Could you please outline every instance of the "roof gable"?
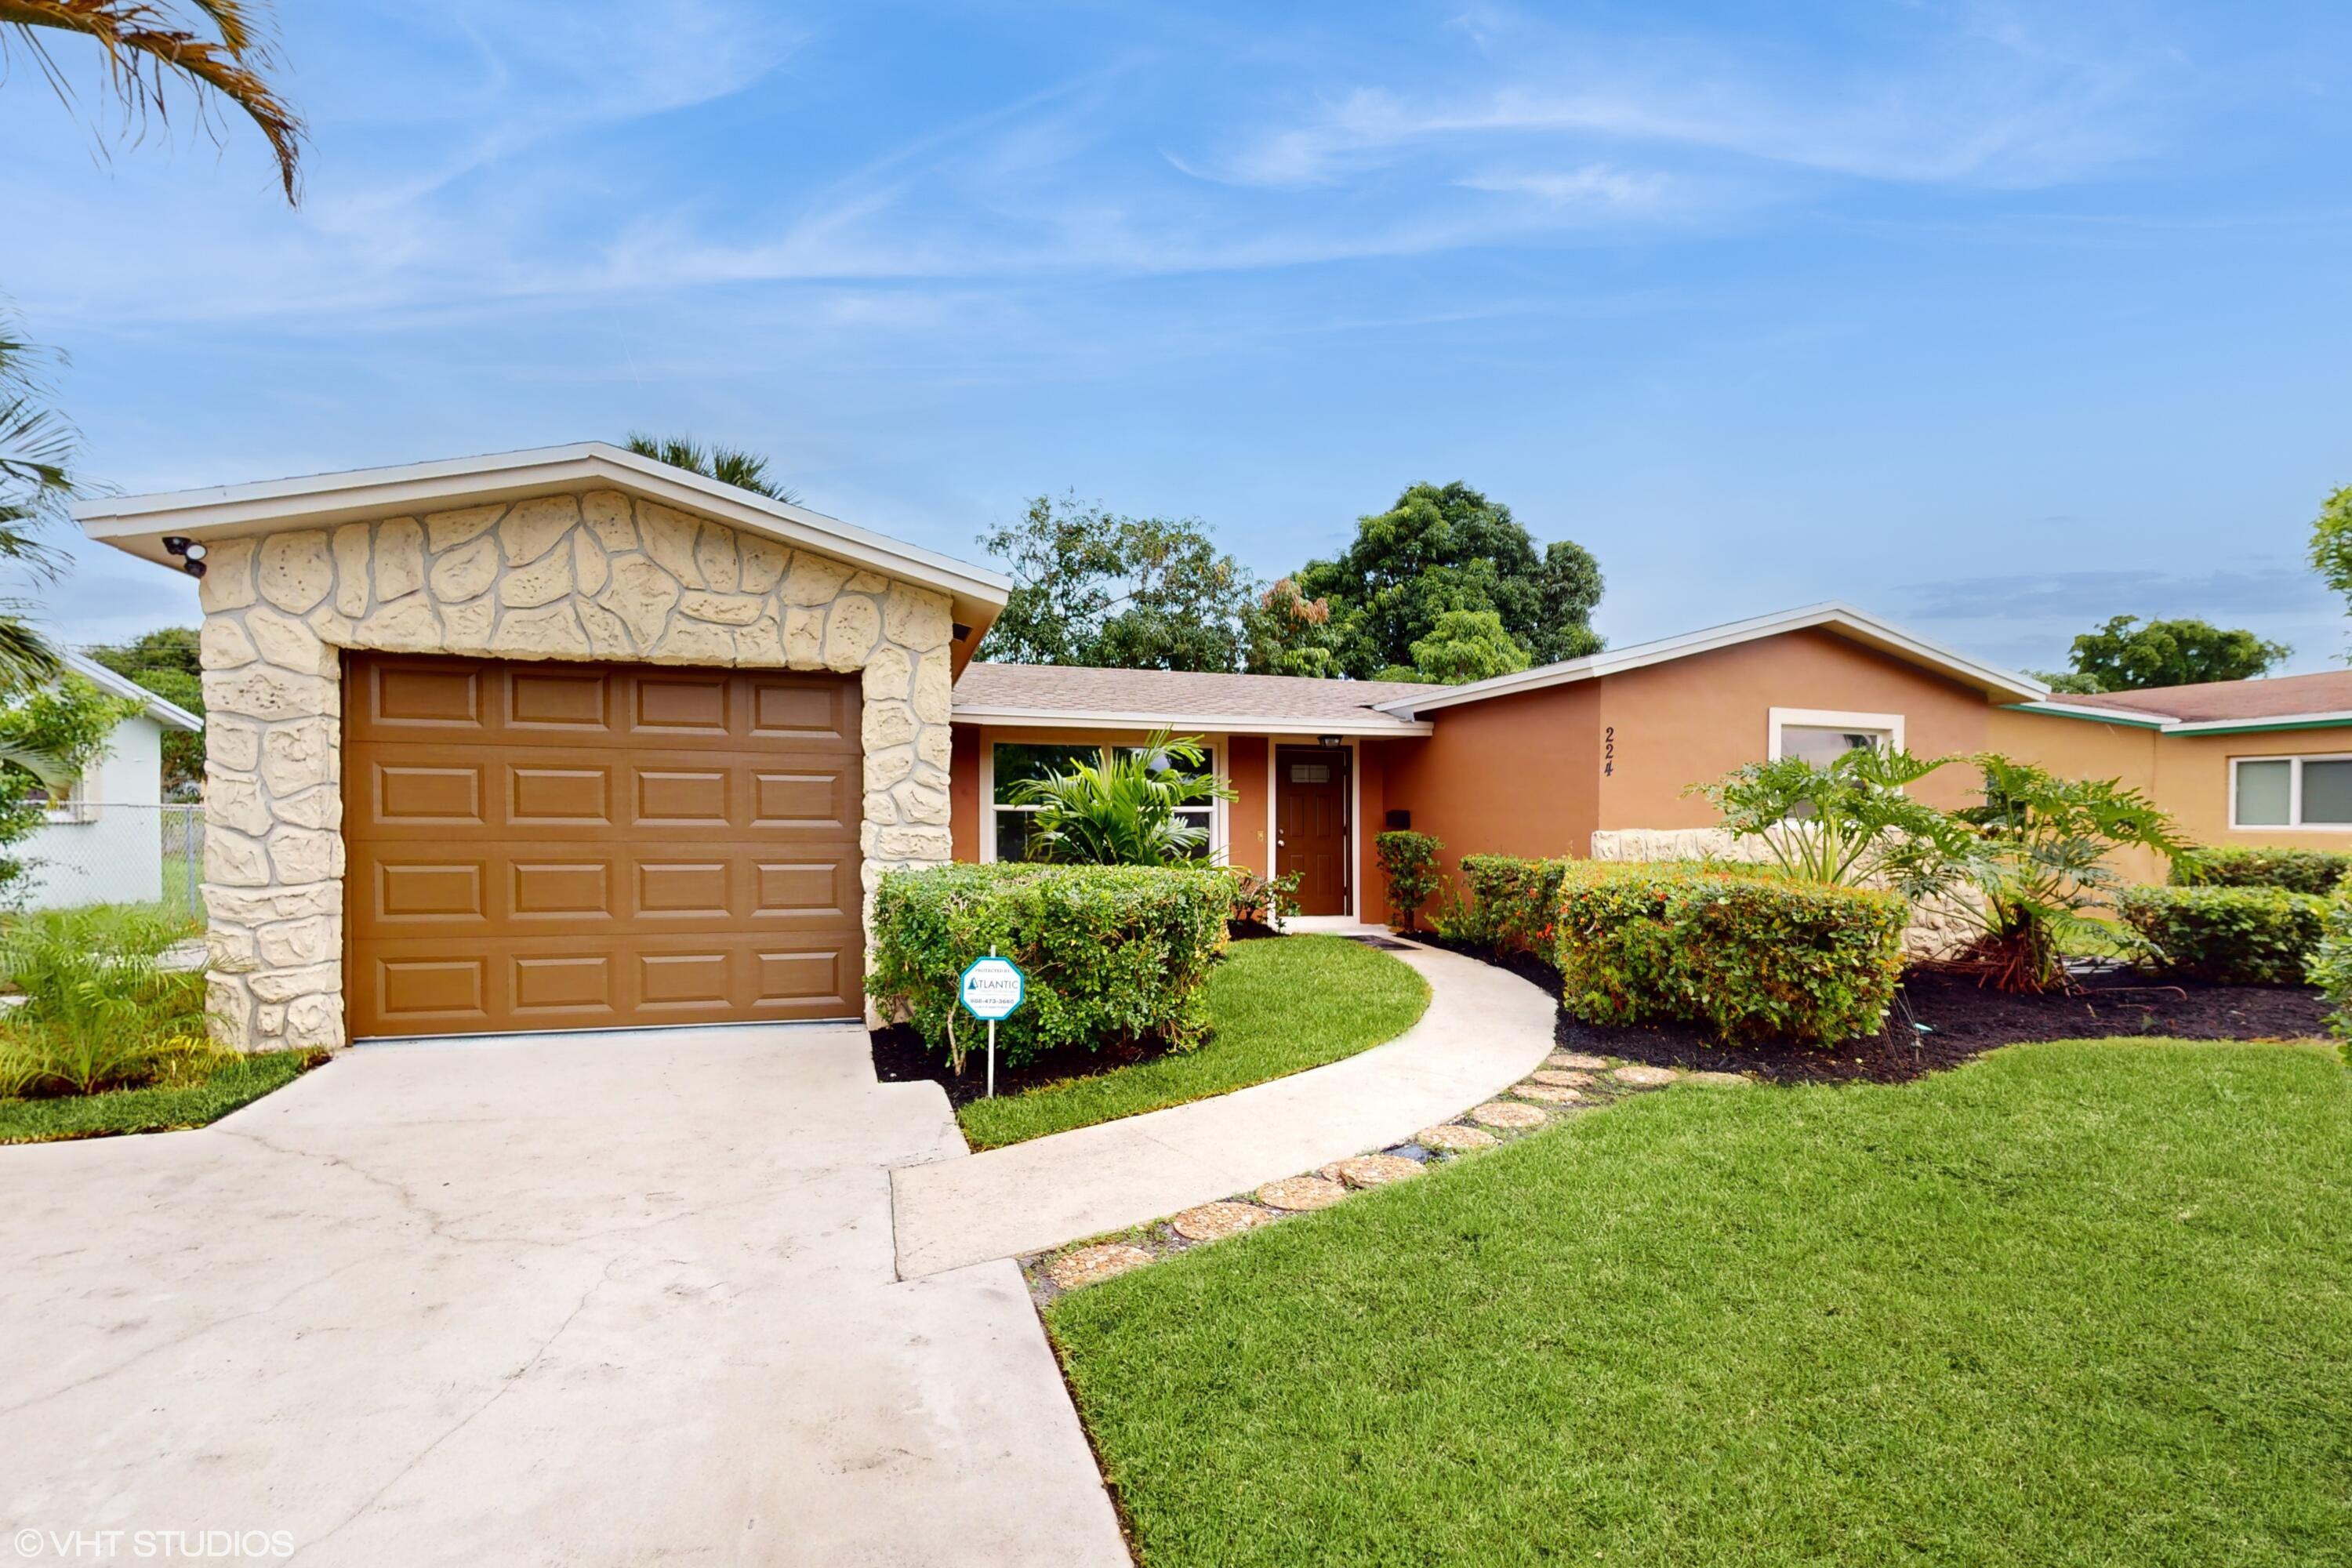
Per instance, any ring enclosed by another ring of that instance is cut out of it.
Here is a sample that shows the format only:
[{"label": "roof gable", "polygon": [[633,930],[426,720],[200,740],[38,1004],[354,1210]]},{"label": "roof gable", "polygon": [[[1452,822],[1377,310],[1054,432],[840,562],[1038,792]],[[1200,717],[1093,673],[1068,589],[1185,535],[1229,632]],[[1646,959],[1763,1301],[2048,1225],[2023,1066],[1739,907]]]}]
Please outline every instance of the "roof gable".
[{"label": "roof gable", "polygon": [[204,729],[203,720],[82,654],[62,653],[60,661],[68,670],[87,679],[109,694],[139,701],[143,705],[142,715],[168,728],[196,732]]},{"label": "roof gable", "polygon": [[598,442],[140,496],[96,498],[75,504],[71,513],[91,538],[157,563],[173,563],[162,542],[171,535],[200,540],[252,536],[406,512],[438,510],[572,489],[609,488],[690,511],[951,596],[955,619],[981,632],[992,623],[1006,599],[1011,581],[1002,574]]}]

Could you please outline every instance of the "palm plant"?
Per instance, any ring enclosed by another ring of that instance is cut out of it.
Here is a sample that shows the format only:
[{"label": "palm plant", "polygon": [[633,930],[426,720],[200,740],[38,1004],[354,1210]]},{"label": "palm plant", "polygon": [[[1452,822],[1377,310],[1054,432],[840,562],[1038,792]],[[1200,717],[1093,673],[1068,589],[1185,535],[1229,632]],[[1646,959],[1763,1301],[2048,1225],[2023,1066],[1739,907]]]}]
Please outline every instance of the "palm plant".
[{"label": "palm plant", "polygon": [[1905,791],[1953,759],[1921,758],[1902,750],[1862,747],[1844,752],[1822,766],[1795,756],[1747,765],[1713,783],[1695,785],[1685,793],[1706,796],[1722,815],[1722,825],[1737,837],[1760,839],[1773,861],[1794,878],[1820,882],[1886,886],[1916,900],[1945,892],[1962,878],[1972,846],[1971,834],[1950,816],[1913,799]]},{"label": "palm plant", "polygon": [[1032,858],[1063,863],[1166,867],[1199,858],[1209,849],[1208,830],[1184,820],[1183,809],[1234,798],[1234,791],[1207,771],[1207,749],[1198,738],[1174,740],[1162,729],[1139,747],[1102,747],[1096,763],[1074,762],[1069,771],[1015,784],[1010,804],[1034,807],[1029,843]]},{"label": "palm plant", "polygon": [[2124,877],[2106,862],[2116,850],[2137,847],[2172,857],[2188,847],[2164,812],[2144,795],[2115,780],[2063,779],[2034,765],[1989,752],[1971,759],[1983,773],[1983,804],[1954,814],[1977,832],[1968,873],[1983,898],[1956,908],[1980,931],[1963,960],[2000,990],[2043,992],[2065,985],[2064,952],[2070,946],[2127,947],[2137,940],[2126,929],[2095,918],[2095,911],[2112,910]]},{"label": "palm plant", "polygon": [[194,92],[199,124],[216,100],[244,111],[268,142],[289,204],[297,202],[303,123],[267,77],[278,65],[269,39],[268,9],[263,0],[0,0],[0,65],[5,65],[12,33],[61,100],[71,105],[74,97],[65,73],[50,52],[46,35],[58,31],[95,41],[104,57],[106,89],[130,121],[168,117],[170,89],[174,82]]},{"label": "palm plant", "polygon": [[687,435],[658,439],[646,433],[633,431],[625,437],[625,447],[633,453],[792,505],[799,500],[795,492],[768,477],[768,458],[719,445],[706,447]]},{"label": "palm plant", "polygon": [[[19,563],[46,576],[54,570],[55,555],[37,535],[37,528],[56,519],[75,489],[70,468],[78,445],[77,432],[49,403],[49,389],[39,370],[45,354],[22,339],[12,316],[0,311],[0,559]],[[55,653],[24,616],[20,604],[0,599],[0,693],[17,690],[54,676],[58,667]]]},{"label": "palm plant", "polygon": [[164,968],[162,955],[187,936],[186,923],[133,909],[101,909],[16,918],[0,934],[0,976],[24,996],[0,1032],[0,1096],[83,1094],[167,1079],[183,1068],[208,1063],[218,1055],[204,1037],[202,977]]}]

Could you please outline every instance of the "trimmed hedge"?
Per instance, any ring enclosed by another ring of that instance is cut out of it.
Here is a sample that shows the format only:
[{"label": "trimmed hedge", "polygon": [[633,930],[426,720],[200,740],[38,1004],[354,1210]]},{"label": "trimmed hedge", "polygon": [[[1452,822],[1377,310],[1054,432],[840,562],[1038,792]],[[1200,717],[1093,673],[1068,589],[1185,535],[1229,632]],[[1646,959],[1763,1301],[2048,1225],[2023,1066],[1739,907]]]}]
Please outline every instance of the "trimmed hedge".
[{"label": "trimmed hedge", "polygon": [[1470,899],[1435,922],[1445,938],[1506,952],[1528,952],[1549,962],[1553,961],[1561,879],[1571,861],[1565,859],[1535,859],[1495,854],[1464,855],[1460,865]]},{"label": "trimmed hedge", "polygon": [[968,963],[993,950],[1019,964],[1028,979],[1024,1006],[998,1026],[998,1051],[1012,1065],[1059,1048],[1150,1046],[1181,1050],[1199,1045],[1208,1033],[1203,983],[1223,944],[1236,882],[1223,869],[1020,864],[949,866],[885,874],[876,893],[873,921],[874,956],[866,988],[887,1015],[902,1009],[928,1044],[946,1051],[953,1018],[956,1042],[968,1051],[983,1040],[985,1026],[960,1014],[958,984]]},{"label": "trimmed hedge", "polygon": [[2307,963],[2306,975],[2334,1006],[2328,1022],[2331,1032],[2345,1042],[2339,1051],[2347,1067],[2352,1067],[2352,895],[2330,900],[2323,919],[2322,938]]},{"label": "trimmed hedge", "polygon": [[1566,1010],[1589,1024],[1621,1026],[1679,1019],[1706,1024],[1725,1038],[1832,1043],[1877,1031],[1889,1007],[1902,968],[1902,938],[1911,910],[1893,892],[1796,880],[1759,871],[1696,864],[1570,864],[1562,868],[1557,947]]},{"label": "trimmed hedge", "polygon": [[2293,985],[2305,984],[2308,966],[2320,943],[2329,900],[2276,886],[2141,887],[2125,889],[2117,902],[2125,922],[2156,946],[2164,972],[2219,984]]},{"label": "trimmed hedge", "polygon": [[2307,894],[2329,894],[2337,890],[2352,869],[2352,853],[2308,848],[2201,847],[2174,858],[2168,879],[2173,886],[2273,887]]}]

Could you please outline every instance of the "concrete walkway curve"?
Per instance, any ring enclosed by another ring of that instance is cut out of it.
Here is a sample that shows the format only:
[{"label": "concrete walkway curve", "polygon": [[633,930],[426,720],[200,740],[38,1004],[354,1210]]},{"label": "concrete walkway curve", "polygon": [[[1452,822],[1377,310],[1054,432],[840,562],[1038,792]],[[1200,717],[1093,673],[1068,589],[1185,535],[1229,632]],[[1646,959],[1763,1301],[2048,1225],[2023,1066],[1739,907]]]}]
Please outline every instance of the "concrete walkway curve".
[{"label": "concrete walkway curve", "polygon": [[1214,1098],[979,1152],[892,1170],[897,1263],[901,1279],[913,1279],[974,1263],[1030,1254],[1097,1234],[1129,1227],[1360,1152],[1394,1144],[1496,1094],[1537,1068],[1552,1047],[1556,1004],[1544,991],[1509,972],[1454,953],[1414,944],[1397,954],[1429,980],[1433,999],[1422,1020],[1397,1039],[1334,1063]]}]

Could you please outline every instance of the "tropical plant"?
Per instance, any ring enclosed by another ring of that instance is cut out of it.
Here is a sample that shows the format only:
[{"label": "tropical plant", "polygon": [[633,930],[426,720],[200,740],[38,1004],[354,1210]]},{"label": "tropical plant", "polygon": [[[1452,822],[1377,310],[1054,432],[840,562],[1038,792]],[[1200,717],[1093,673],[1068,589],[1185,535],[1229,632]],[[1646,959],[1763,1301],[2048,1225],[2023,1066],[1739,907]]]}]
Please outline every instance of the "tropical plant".
[{"label": "tropical plant", "polygon": [[[64,505],[77,490],[71,468],[79,448],[79,435],[56,409],[42,367],[57,358],[25,341],[14,315],[0,311],[0,559],[29,567],[41,578],[54,574],[56,555],[37,536],[38,529],[61,518]],[[55,675],[57,656],[26,618],[21,601],[0,601],[0,692],[17,690]]]},{"label": "tropical plant", "polygon": [[1691,785],[1685,793],[1706,797],[1735,837],[1759,839],[1775,863],[1797,879],[1821,882],[1887,887],[1915,900],[1946,892],[1964,876],[1974,837],[1953,816],[1910,797],[1906,790],[1954,759],[1921,758],[1901,749],[1860,747],[1845,751],[1824,765],[1793,756],[1742,766],[1715,782]]},{"label": "tropical plant", "polygon": [[2041,993],[2065,985],[2064,951],[2074,945],[2136,950],[2142,941],[2126,929],[2095,918],[2095,912],[2113,912],[2126,879],[2108,862],[2118,850],[2138,848],[2171,858],[2188,847],[2165,813],[2144,795],[2112,779],[2068,779],[1996,753],[1982,753],[1970,760],[1983,773],[1983,803],[1954,814],[1975,830],[1976,841],[1967,856],[1967,874],[1981,898],[1953,901],[1954,913],[1979,927],[1979,934],[1958,962],[1978,970],[1999,990]]},{"label": "tropical plant", "polygon": [[688,435],[656,438],[644,432],[631,431],[625,439],[625,447],[633,453],[738,488],[790,504],[798,501],[796,493],[768,477],[768,458],[721,445],[706,447]]},{"label": "tropical plant", "polygon": [[1163,729],[1139,746],[1104,746],[1094,763],[1076,760],[1068,771],[1022,782],[1012,789],[1010,805],[1034,807],[1028,843],[1032,858],[1060,863],[1159,867],[1180,865],[1204,858],[1210,846],[1207,829],[1184,819],[1183,809],[1234,798],[1234,791],[1208,770],[1208,750],[1198,738],[1174,739]]},{"label": "tropical plant", "polygon": [[220,1053],[205,1039],[202,975],[165,969],[163,955],[189,934],[184,923],[137,909],[103,908],[15,917],[0,931],[0,978],[23,995],[0,1029],[0,1097],[33,1097],[91,1093],[174,1079],[217,1062]]},{"label": "tropical plant", "polygon": [[5,60],[7,35],[13,33],[62,101],[70,107],[75,100],[63,69],[50,52],[47,33],[80,35],[97,44],[104,58],[106,88],[129,120],[168,119],[170,90],[174,83],[194,92],[199,125],[215,101],[241,110],[253,121],[271,148],[289,204],[297,202],[304,124],[268,79],[278,64],[271,44],[268,5],[257,0],[0,0],[0,60]]},{"label": "tropical plant", "polygon": [[1429,835],[1407,830],[1389,830],[1374,836],[1375,849],[1386,880],[1392,929],[1409,933],[1414,927],[1418,910],[1441,884],[1437,858],[1443,847],[1442,841]]}]

